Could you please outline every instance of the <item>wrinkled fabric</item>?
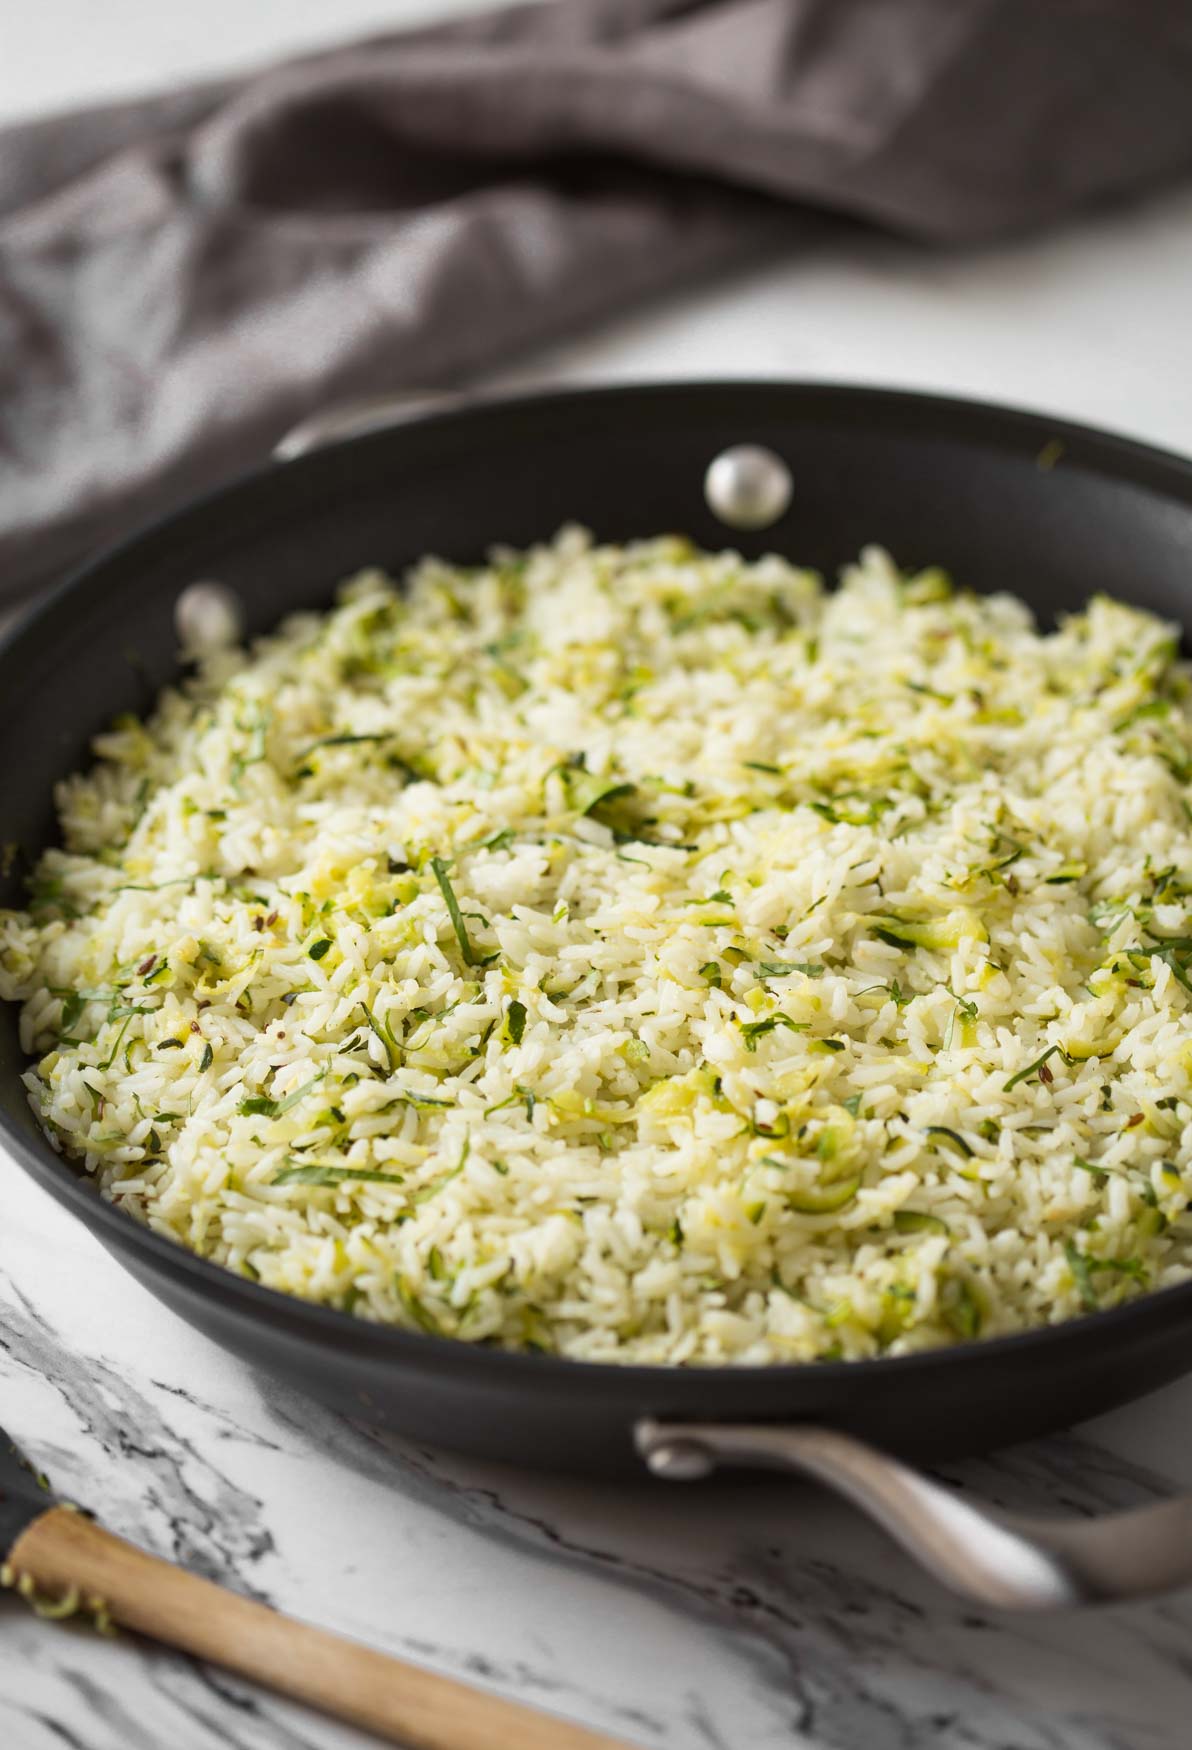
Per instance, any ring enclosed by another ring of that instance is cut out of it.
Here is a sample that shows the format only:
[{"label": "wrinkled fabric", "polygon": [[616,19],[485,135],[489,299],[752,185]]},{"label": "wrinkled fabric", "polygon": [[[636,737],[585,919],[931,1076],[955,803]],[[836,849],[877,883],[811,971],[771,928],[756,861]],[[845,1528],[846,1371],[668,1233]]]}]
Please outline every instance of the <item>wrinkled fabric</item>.
[{"label": "wrinkled fabric", "polygon": [[827,213],[870,222],[937,245],[992,238],[1141,190],[1192,168],[1192,13],[1162,0],[553,0],[355,44],[234,78],[0,130],[0,597],[49,580],[94,546],[256,460],[298,418],[345,397],[444,383],[503,363],[513,352],[774,243],[819,233]]}]

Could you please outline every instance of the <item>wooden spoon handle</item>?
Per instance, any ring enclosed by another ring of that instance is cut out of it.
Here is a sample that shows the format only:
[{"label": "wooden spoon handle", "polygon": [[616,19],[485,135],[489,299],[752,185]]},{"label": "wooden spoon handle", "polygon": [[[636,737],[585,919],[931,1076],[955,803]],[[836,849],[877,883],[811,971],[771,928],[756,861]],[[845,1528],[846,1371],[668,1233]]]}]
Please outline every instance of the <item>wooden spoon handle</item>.
[{"label": "wooden spoon handle", "polygon": [[27,1527],[11,1548],[7,1563],[17,1575],[28,1575],[36,1589],[62,1598],[76,1588],[81,1601],[101,1600],[114,1622],[229,1669],[412,1750],[625,1750],[625,1746],[602,1735],[480,1691],[289,1618],[139,1550],[69,1508],[55,1506]]}]

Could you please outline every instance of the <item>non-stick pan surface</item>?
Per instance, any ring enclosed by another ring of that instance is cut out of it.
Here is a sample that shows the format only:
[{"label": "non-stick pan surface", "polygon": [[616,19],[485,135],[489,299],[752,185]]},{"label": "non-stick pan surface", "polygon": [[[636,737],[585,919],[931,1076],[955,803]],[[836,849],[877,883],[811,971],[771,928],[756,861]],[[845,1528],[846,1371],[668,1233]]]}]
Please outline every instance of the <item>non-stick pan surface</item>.
[{"label": "non-stick pan surface", "polygon": [[[119,710],[142,709],[176,670],[173,604],[183,587],[216,578],[240,595],[250,631],[264,631],[291,609],[327,603],[337,579],[368,563],[398,570],[428,550],[467,563],[494,543],[529,544],[576,520],[610,541],[674,530],[751,554],[775,549],[830,574],[869,541],[887,545],[903,566],[942,563],[967,585],[1022,594],[1045,620],[1105,590],[1186,624],[1192,589],[1192,464],[1124,440],[1006,409],[905,394],[826,386],[719,383],[566,392],[452,410],[359,437],[245,478],[162,521],[91,564],[26,619],[0,651],[0,841],[36,848],[53,836],[52,784],[87,758],[88,739]],[[158,1297],[227,1348],[339,1408],[427,1440],[519,1462],[580,1469],[618,1469],[634,1463],[632,1430],[639,1417],[823,1424],[914,1454],[941,1456],[1039,1433],[1118,1403],[1185,1371],[1192,1355],[1192,1285],[1167,1290],[1112,1311],[1016,1337],[899,1359],[733,1369],[619,1368],[497,1352],[374,1325],[270,1291],[190,1255],[103,1202],[44,1142],[25,1099],[15,1008],[0,1013],[0,1128],[14,1157]],[[703,473],[718,451],[745,441],[778,451],[793,472],[794,497],[783,519],[760,535],[728,535],[703,502]],[[0,890],[0,903],[20,903],[16,874]]]}]

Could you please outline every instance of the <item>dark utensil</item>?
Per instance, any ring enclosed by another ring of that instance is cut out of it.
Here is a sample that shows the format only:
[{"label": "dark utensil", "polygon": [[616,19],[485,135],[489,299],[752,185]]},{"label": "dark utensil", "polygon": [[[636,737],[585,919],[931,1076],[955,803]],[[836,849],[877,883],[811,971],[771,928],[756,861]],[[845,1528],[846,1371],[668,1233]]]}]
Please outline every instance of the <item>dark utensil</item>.
[{"label": "dark utensil", "polygon": [[[174,602],[195,579],[217,578],[239,597],[250,632],[262,631],[294,607],[324,604],[335,580],[367,563],[398,570],[429,549],[461,563],[478,559],[492,542],[527,544],[574,520],[615,541],[675,528],[710,546],[726,539],[701,490],[708,463],[731,444],[768,445],[792,472],[791,506],[772,528],[733,537],[747,555],[775,547],[830,574],[869,540],[882,540],[905,566],[941,562],[973,588],[1012,588],[1046,618],[1102,589],[1186,623],[1192,574],[1192,464],[1132,442],[1013,410],[901,393],[825,386],[718,383],[577,391],[456,408],[344,440],[238,482],[152,527],[91,565],[30,616],[0,651],[0,746],[6,768],[0,837],[37,847],[52,833],[51,784],[86,758],[88,736],[118,710],[142,707],[175,670]],[[684,1475],[719,1458],[814,1469],[882,1512],[876,1454],[846,1479],[842,1445],[813,1460],[797,1439],[776,1450],[775,1424],[812,1424],[917,1457],[954,1455],[1036,1435],[1121,1403],[1186,1371],[1192,1351],[1192,1283],[1082,1319],[1008,1338],[900,1358],[795,1366],[676,1369],[595,1365],[487,1350],[372,1324],[265,1289],[189,1254],[102,1201],[45,1144],[23,1094],[15,1010],[0,1016],[0,1125],[10,1148],[38,1183],[81,1218],[146,1287],[224,1346],[347,1412],[432,1442],[520,1463],[581,1470],[641,1471],[634,1430],[659,1473]],[[1028,1603],[1123,1589],[1123,1576],[1039,1585],[1010,1571],[1002,1597]],[[698,1425],[679,1443],[672,1424]],[[0,898],[20,900],[15,876]]]},{"label": "dark utensil", "polygon": [[73,1507],[58,1501],[0,1428],[0,1578],[49,1615],[87,1614],[104,1628],[115,1623],[224,1667],[411,1750],[600,1750],[627,1750],[623,1743],[395,1659],[287,1617],[148,1554],[108,1532]]}]

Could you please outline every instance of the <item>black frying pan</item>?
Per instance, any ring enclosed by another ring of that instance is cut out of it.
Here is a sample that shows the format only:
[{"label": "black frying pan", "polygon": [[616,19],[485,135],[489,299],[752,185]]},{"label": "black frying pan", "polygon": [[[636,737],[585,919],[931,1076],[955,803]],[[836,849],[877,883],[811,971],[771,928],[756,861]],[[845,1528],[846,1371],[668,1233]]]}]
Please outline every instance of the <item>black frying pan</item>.
[{"label": "black frying pan", "polygon": [[[181,590],[198,579],[218,579],[240,596],[249,632],[263,632],[294,607],[326,604],[337,580],[367,563],[398,571],[428,550],[468,563],[496,542],[525,545],[577,520],[612,541],[674,530],[753,554],[775,548],[830,575],[869,541],[881,541],[905,567],[938,562],[976,589],[1007,588],[1027,598],[1044,620],[1105,590],[1186,624],[1192,621],[1192,464],[1123,439],[1006,409],[901,393],[826,386],[719,383],[572,391],[451,409],[346,439],[247,477],[161,521],[91,564],[27,617],[0,650],[0,840],[37,848],[53,833],[52,783],[87,759],[88,738],[119,710],[142,709],[175,671],[174,605]],[[344,1411],[424,1440],[514,1462],[580,1470],[626,1470],[647,1454],[659,1474],[692,1475],[728,1459],[814,1468],[897,1521],[902,1536],[925,1542],[924,1513],[948,1520],[949,1563],[973,1531],[908,1473],[811,1427],[844,1432],[915,1457],[941,1457],[1032,1436],[1096,1413],[1175,1377],[1192,1365],[1192,1283],[1050,1329],[899,1359],[712,1370],[597,1365],[493,1351],[369,1323],[262,1288],[185,1252],[99,1199],[45,1143],[24,1096],[15,1007],[0,1014],[0,1123],[7,1146],[34,1179],[79,1217],[156,1296],[230,1350]],[[766,444],[790,465],[794,498],[782,520],[760,534],[728,534],[706,506],[701,485],[708,463],[729,444]],[[1019,1603],[1141,1589],[1163,1579],[1152,1558],[1173,1548],[1169,1527],[1155,1533],[1149,1562],[1134,1527],[1132,1577],[1115,1561],[1024,1544],[1043,1569],[1017,1558]],[[980,1586],[971,1567],[951,1578],[1006,1599],[1006,1549],[989,1545]],[[10,875],[0,903],[20,903],[19,879]],[[735,1424],[769,1426],[769,1438],[733,1432]],[[672,1424],[716,1424],[676,1435]]]}]

